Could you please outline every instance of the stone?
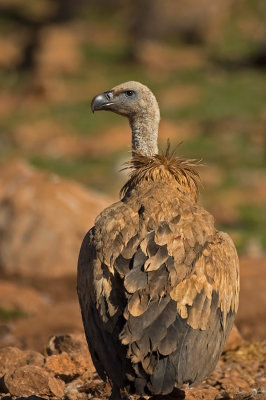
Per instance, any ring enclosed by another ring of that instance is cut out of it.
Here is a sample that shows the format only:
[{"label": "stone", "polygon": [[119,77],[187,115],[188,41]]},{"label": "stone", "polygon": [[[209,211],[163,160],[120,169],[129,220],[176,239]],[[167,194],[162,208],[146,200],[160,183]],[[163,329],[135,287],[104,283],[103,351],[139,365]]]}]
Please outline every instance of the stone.
[{"label": "stone", "polygon": [[84,335],[82,334],[66,334],[64,335],[60,335],[51,337],[47,346],[46,350],[48,355],[50,355],[59,354],[63,352],[72,353],[88,352],[88,349],[86,340]]},{"label": "stone", "polygon": [[23,351],[15,347],[8,346],[10,347],[5,347],[0,349],[0,377],[1,377],[6,373],[10,371],[13,371],[17,366],[21,366],[21,358],[23,354]]},{"label": "stone", "polygon": [[56,278],[74,276],[76,272],[77,257],[82,240],[89,228],[93,225],[95,217],[112,201],[108,198],[90,190],[75,182],[66,180],[45,172],[38,171],[23,161],[14,161],[2,165],[0,169],[0,249],[1,259],[0,272],[6,276],[15,275],[30,278]]},{"label": "stone", "polygon": [[42,367],[44,364],[44,356],[40,353],[36,351],[30,350],[26,350],[23,352],[23,356],[21,358],[21,363],[22,361],[24,365],[32,365]]},{"label": "stone", "polygon": [[186,396],[185,394],[185,399],[188,400],[215,400],[218,393],[216,389],[214,388],[207,388],[209,389],[201,388],[190,388],[186,390],[185,389]]},{"label": "stone", "polygon": [[46,368],[56,372],[60,376],[61,367],[60,364],[65,364],[67,373],[66,375],[66,379],[71,378],[73,379],[76,375],[82,375],[87,372],[91,373],[95,372],[95,368],[92,361],[88,348],[87,343],[83,334],[66,334],[68,335],[53,336],[50,340],[46,349],[47,354],[51,357],[46,357]]},{"label": "stone", "polygon": [[88,392],[87,394],[85,389],[85,391],[81,390],[84,388],[84,383],[82,380],[78,379],[77,379],[66,385],[65,392],[66,395],[69,400],[77,400],[75,399],[82,400],[87,400],[88,398]]},{"label": "stone", "polygon": [[23,351],[15,347],[8,346],[0,349],[0,377],[7,373],[12,373],[16,368],[27,365],[32,365],[40,367],[44,365],[44,359],[43,355],[35,351],[29,350]]},{"label": "stone", "polygon": [[51,373],[55,376],[60,378],[64,381],[67,382],[72,380],[76,377],[82,374],[84,371],[79,364],[79,363],[74,361],[67,353],[63,352],[63,353],[55,355],[50,356],[46,358],[45,367],[47,371]]},{"label": "stone", "polygon": [[51,396],[59,398],[64,396],[64,390],[65,386],[64,382],[60,380],[55,378],[42,368],[37,366],[28,365],[21,367],[17,368],[11,373],[7,373],[4,377],[4,384],[7,390],[11,395],[16,396],[24,396],[26,397],[35,395],[36,396]]}]

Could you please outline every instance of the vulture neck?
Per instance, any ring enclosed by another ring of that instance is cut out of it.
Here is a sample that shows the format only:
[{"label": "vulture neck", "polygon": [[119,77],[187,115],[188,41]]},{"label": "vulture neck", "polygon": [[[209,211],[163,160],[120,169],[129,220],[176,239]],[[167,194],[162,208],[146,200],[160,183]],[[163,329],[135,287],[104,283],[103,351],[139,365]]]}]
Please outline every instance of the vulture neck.
[{"label": "vulture neck", "polygon": [[152,109],[143,115],[137,115],[133,117],[129,120],[132,132],[132,142],[133,158],[135,151],[143,155],[150,157],[158,153],[158,146],[157,142],[158,134],[158,130],[160,117],[159,110]]}]

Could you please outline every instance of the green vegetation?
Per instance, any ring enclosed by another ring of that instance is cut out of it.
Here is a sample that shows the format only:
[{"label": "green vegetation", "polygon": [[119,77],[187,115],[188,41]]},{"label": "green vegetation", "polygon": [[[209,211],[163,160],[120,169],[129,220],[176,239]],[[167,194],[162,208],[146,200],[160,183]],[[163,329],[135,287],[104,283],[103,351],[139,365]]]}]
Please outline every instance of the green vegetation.
[{"label": "green vegetation", "polygon": [[7,322],[14,319],[22,318],[26,318],[28,315],[26,312],[20,309],[14,308],[0,308],[0,321],[3,322]]},{"label": "green vegetation", "polygon": [[44,169],[65,177],[75,179],[92,188],[102,192],[114,192],[118,193],[119,188],[115,181],[118,180],[115,171],[115,167],[117,167],[117,161],[120,157],[120,153],[115,153],[110,156],[104,157],[93,157],[73,159],[67,159],[65,158],[57,159],[35,156],[28,159],[31,164],[41,169]]},{"label": "green vegetation", "polygon": [[263,85],[266,78],[266,72],[247,70],[229,73],[218,68],[210,71],[197,71],[186,72],[183,76],[181,73],[179,79],[172,79],[178,84],[184,84],[195,85],[201,92],[201,99],[196,104],[180,107],[176,110],[169,113],[164,109],[166,116],[179,119],[189,119],[204,121],[218,121],[222,119],[234,118],[235,119],[244,117],[245,120],[259,116],[264,107],[266,98],[265,89]]},{"label": "green vegetation", "polygon": [[223,224],[219,227],[223,230],[231,234],[235,241],[237,249],[240,253],[244,252],[247,248],[255,246],[255,251],[261,251],[262,249],[266,249],[266,211],[264,205],[257,205],[247,204],[239,207],[238,210],[238,221],[233,224]]},{"label": "green vegetation", "polygon": [[[106,152],[102,155],[54,157],[43,153],[42,148],[31,151],[20,150],[18,143],[14,146],[12,135],[21,124],[31,124],[41,120],[48,120],[65,127],[80,140],[87,138],[99,138],[112,127],[118,126],[121,122],[121,117],[105,112],[93,116],[90,111],[90,100],[102,88],[108,89],[123,81],[132,80],[140,80],[152,88],[160,101],[161,95],[165,90],[173,88],[195,88],[200,95],[194,101],[174,104],[174,100],[170,107],[162,102],[161,113],[162,120],[167,120],[175,124],[194,121],[198,132],[184,140],[178,151],[185,157],[202,159],[203,163],[212,165],[219,169],[219,176],[214,176],[212,184],[205,184],[202,198],[203,204],[210,205],[218,201],[220,194],[231,196],[230,191],[237,191],[243,200],[231,204],[238,216],[230,222],[220,223],[220,227],[238,235],[238,247],[243,252],[251,238],[255,238],[266,250],[265,213],[265,199],[252,200],[250,176],[261,172],[261,185],[266,184],[266,146],[265,121],[266,109],[265,68],[257,69],[253,66],[229,69],[217,60],[231,58],[233,60],[251,56],[257,48],[253,46],[254,38],[248,39],[238,27],[238,8],[227,23],[219,41],[209,45],[203,50],[207,57],[206,63],[192,68],[167,68],[169,60],[165,60],[166,67],[161,70],[130,59],[130,45],[121,26],[122,16],[118,13],[111,13],[109,8],[104,11],[96,8],[84,12],[79,18],[86,20],[89,25],[101,31],[108,39],[108,32],[114,32],[113,43],[94,40],[93,35],[86,40],[86,33],[79,44],[82,61],[79,68],[69,73],[55,72],[52,78],[56,82],[60,82],[66,95],[54,100],[52,99],[58,88],[49,87],[41,100],[36,95],[36,102],[25,103],[31,90],[31,75],[9,71],[0,73],[0,84],[4,92],[19,99],[10,112],[3,113],[0,125],[0,144],[5,151],[1,150],[0,158],[15,154],[24,157],[35,166],[79,181],[93,188],[117,196],[120,183],[115,171],[118,167],[118,161],[128,158],[128,149]],[[247,9],[245,18],[251,15],[260,19],[259,2],[256,0],[256,6],[249,8],[250,2],[246,1]],[[175,51],[179,50],[176,40],[166,42]],[[183,49],[190,46],[184,43],[178,46]]]}]

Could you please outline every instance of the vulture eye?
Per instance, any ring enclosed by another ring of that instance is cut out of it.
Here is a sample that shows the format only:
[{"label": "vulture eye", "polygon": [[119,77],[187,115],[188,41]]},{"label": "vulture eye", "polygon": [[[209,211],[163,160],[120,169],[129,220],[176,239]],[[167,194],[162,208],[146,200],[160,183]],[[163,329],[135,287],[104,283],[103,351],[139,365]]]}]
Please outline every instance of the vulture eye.
[{"label": "vulture eye", "polygon": [[135,92],[132,90],[127,90],[129,91],[125,91],[125,95],[128,97],[131,97],[135,95]]}]

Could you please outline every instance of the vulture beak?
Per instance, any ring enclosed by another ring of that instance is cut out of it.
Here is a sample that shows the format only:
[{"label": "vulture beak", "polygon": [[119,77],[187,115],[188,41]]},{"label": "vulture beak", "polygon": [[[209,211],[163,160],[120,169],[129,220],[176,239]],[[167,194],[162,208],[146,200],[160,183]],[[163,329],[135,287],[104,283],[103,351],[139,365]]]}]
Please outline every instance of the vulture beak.
[{"label": "vulture beak", "polygon": [[108,91],[94,97],[92,100],[91,104],[91,108],[92,112],[100,110],[108,110],[110,105],[114,104],[112,100],[113,100],[113,91]]}]

